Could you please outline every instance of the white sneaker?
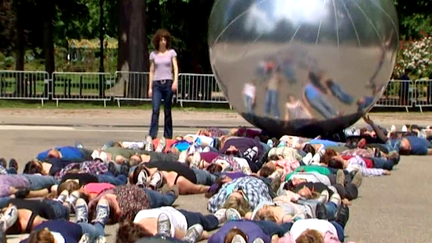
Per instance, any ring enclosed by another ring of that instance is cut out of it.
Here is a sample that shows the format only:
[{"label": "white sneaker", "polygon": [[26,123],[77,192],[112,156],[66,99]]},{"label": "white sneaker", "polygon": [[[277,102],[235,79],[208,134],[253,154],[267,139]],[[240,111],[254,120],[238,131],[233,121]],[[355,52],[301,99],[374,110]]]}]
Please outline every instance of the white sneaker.
[{"label": "white sneaker", "polygon": [[318,153],[314,153],[316,154],[312,157],[311,164],[315,165],[319,165],[321,158],[320,154]]},{"label": "white sneaker", "polygon": [[339,207],[341,204],[341,198],[339,194],[337,193],[333,193],[333,194],[330,198],[330,202],[331,202],[335,203],[338,208],[339,208]]},{"label": "white sneaker", "polygon": [[199,152],[195,152],[193,155],[190,166],[191,168],[196,167],[194,168],[199,168],[200,160],[201,162],[201,157]]},{"label": "white sneaker", "polygon": [[325,191],[322,191],[318,199],[319,202],[322,203],[327,203],[329,199],[329,192],[327,190],[323,190]]},{"label": "white sneaker", "polygon": [[202,234],[204,230],[202,225],[200,224],[195,224],[188,228],[188,229],[183,239],[182,240],[189,243],[194,243],[198,242],[201,238]]},{"label": "white sneaker", "polygon": [[237,235],[234,236],[231,242],[232,243],[246,243],[246,241],[242,236],[237,234]]},{"label": "white sneaker", "polygon": [[308,153],[305,157],[303,157],[302,161],[307,165],[309,165],[311,162],[313,157],[312,153]]},{"label": "white sneaker", "polygon": [[226,209],[224,208],[222,208],[218,210],[214,213],[214,215],[217,219],[218,217],[219,224],[221,224],[225,222],[227,220],[226,215]]},{"label": "white sneaker", "polygon": [[240,213],[236,210],[236,209],[230,208],[226,210],[226,216],[227,220],[240,220],[242,218]]},{"label": "white sneaker", "polygon": [[392,125],[390,131],[392,132],[396,131],[396,126],[394,125]]},{"label": "white sneaker", "polygon": [[145,146],[144,150],[147,151],[153,151],[153,140],[151,136],[147,135],[145,139],[145,144],[144,148]]},{"label": "white sneaker", "polygon": [[403,126],[401,131],[403,132],[407,132],[408,130],[407,126],[405,125]]},{"label": "white sneaker", "polygon": [[188,156],[188,155],[187,151],[182,151],[179,155],[179,157],[178,162],[182,163],[186,163]]}]

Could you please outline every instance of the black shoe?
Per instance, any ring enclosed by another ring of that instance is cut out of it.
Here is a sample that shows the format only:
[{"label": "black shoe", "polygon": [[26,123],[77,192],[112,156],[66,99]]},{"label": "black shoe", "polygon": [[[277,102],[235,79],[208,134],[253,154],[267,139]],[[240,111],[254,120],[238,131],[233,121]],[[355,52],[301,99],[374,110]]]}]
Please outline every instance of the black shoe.
[{"label": "black shoe", "polygon": [[6,165],[6,160],[4,158],[0,158],[0,166],[5,167],[3,168],[7,168]]},{"label": "black shoe", "polygon": [[115,164],[113,162],[109,162],[108,165],[108,171],[110,172],[115,176],[117,176],[118,173],[117,172]]},{"label": "black shoe", "polygon": [[316,207],[316,212],[315,212],[317,220],[318,219],[323,219],[323,220],[327,219],[327,211],[324,204],[322,203],[318,203]]},{"label": "black shoe", "polygon": [[342,204],[340,207],[340,208],[336,217],[336,219],[335,221],[340,224],[344,229],[348,221],[349,217],[349,207],[345,205]]},{"label": "black shoe", "polygon": [[17,161],[13,158],[11,159],[10,160],[8,164],[8,168],[14,168],[17,172],[18,170],[18,165]]},{"label": "black shoe", "polygon": [[130,166],[128,162],[124,162],[121,166],[120,171],[118,174],[120,175],[121,174],[126,176],[126,178],[129,174]]},{"label": "black shoe", "polygon": [[30,191],[29,189],[22,189],[18,190],[17,192],[15,192],[14,196],[15,194],[15,198],[20,199],[24,199],[29,195]]}]

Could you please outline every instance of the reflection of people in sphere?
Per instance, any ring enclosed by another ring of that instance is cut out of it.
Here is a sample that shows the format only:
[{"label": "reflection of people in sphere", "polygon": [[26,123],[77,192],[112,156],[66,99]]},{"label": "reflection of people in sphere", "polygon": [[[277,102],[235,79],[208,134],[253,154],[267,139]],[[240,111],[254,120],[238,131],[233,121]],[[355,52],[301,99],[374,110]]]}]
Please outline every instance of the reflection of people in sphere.
[{"label": "reflection of people in sphere", "polygon": [[247,113],[252,114],[253,112],[253,107],[255,103],[256,87],[256,80],[253,80],[253,81],[244,85],[243,92],[242,91],[244,103],[246,110]]},{"label": "reflection of people in sphere", "polygon": [[266,85],[266,89],[267,93],[266,92],[265,109],[265,115],[269,117],[272,112],[275,118],[279,118],[280,116],[278,105],[279,97],[279,88],[281,81],[282,77],[280,68],[274,65],[270,67],[269,68],[271,74],[268,80]]},{"label": "reflection of people in sphere", "polygon": [[152,40],[152,43],[156,50],[151,53],[150,56],[149,89],[148,93],[152,98],[152,116],[149,134],[152,138],[157,138],[160,107],[162,99],[164,100],[164,115],[165,119],[164,124],[164,137],[171,139],[173,135],[171,105],[173,93],[177,90],[178,82],[178,68],[176,56],[177,56],[176,52],[172,49],[170,49],[171,45],[171,34],[166,30],[161,29],[156,32]]},{"label": "reflection of people in sphere", "polygon": [[324,118],[329,119],[336,117],[338,113],[332,106],[329,102],[325,97],[326,94],[328,94],[328,90],[321,84],[321,74],[318,70],[317,74],[311,71],[309,73],[309,84],[305,85],[304,96],[304,101],[322,115]]},{"label": "reflection of people in sphere", "polygon": [[288,100],[285,106],[286,108],[285,120],[287,121],[291,120],[300,119],[311,119],[312,117],[311,113],[309,111],[300,100],[296,100],[294,96],[290,95],[288,95]]}]

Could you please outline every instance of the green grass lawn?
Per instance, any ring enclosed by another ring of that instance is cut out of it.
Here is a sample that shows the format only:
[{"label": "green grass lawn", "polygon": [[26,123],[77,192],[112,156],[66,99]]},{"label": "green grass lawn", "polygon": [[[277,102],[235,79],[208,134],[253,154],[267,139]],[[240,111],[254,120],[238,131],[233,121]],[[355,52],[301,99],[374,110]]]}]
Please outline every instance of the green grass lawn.
[{"label": "green grass lawn", "polygon": [[[58,108],[55,101],[45,101],[43,107],[40,101],[36,100],[31,101],[11,100],[0,100],[0,109],[67,109],[139,109],[150,110],[152,105],[148,102],[127,102],[125,101],[121,103],[121,107],[118,107],[117,102],[111,101],[107,102],[107,106],[104,108],[103,102],[91,101],[86,102],[68,101],[60,101]],[[231,110],[227,104],[210,104],[208,105],[196,103],[188,106],[185,103],[184,107],[180,107],[178,104],[174,104],[173,110],[192,111],[224,112],[236,112],[233,110]]]}]

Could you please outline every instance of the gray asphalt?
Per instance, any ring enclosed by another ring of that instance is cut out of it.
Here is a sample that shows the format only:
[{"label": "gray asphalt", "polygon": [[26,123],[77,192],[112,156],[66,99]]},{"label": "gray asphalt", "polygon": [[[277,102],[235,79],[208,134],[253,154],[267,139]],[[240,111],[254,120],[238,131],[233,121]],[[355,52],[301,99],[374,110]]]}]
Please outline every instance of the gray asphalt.
[{"label": "gray asphalt", "polygon": [[[419,242],[431,242],[429,230],[432,225],[432,219],[429,214],[432,201],[428,180],[432,166],[430,162],[430,157],[416,157],[412,156],[402,158],[401,162],[390,176],[378,178],[367,178],[360,189],[360,197],[354,201],[351,210],[351,217],[346,230],[347,240],[358,242],[406,243]],[[39,152],[60,145],[70,145],[78,141],[82,142],[86,147],[97,148],[107,141],[114,140],[142,140],[148,130],[141,127],[117,128],[78,127],[74,128],[61,127],[23,126],[0,126],[2,145],[0,151],[0,157],[11,158],[16,158],[21,166],[20,172],[24,163],[35,156]],[[206,198],[202,195],[180,196],[175,204],[184,209],[206,213]],[[108,237],[108,242],[114,242],[116,231],[116,226],[108,226],[106,230]],[[193,128],[175,128],[175,134],[183,134],[197,131]],[[9,242],[16,242],[24,236],[9,236]],[[389,126],[396,121],[387,121],[384,125]]]}]

